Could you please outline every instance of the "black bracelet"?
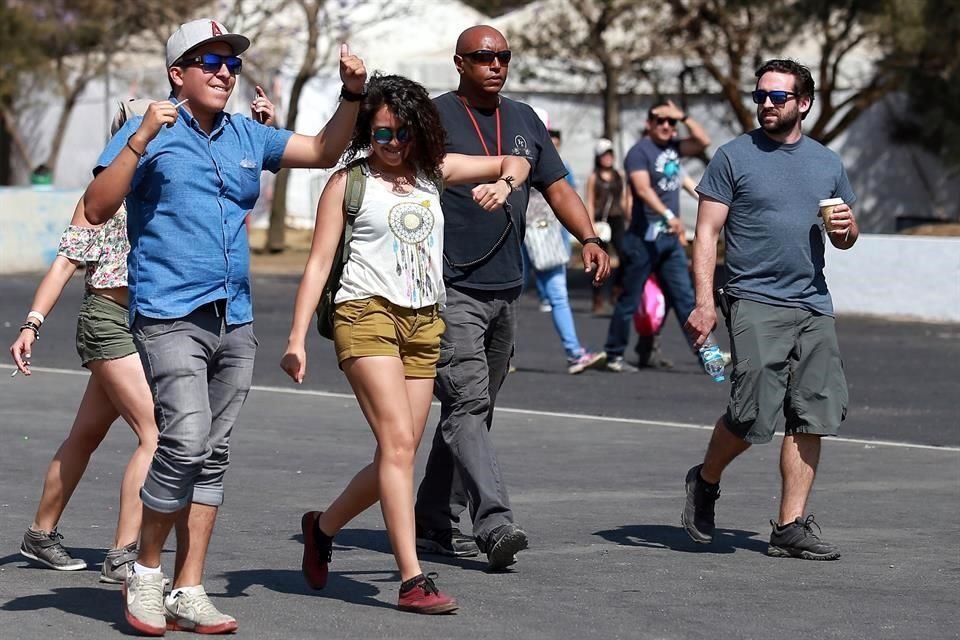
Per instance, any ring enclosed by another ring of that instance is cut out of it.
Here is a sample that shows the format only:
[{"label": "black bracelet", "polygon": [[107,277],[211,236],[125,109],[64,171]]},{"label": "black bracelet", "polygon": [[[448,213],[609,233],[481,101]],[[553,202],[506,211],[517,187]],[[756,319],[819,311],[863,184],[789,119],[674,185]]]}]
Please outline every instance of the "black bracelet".
[{"label": "black bracelet", "polygon": [[19,327],[19,331],[21,332],[26,329],[30,329],[33,333],[37,342],[40,338],[39,331],[39,325],[33,322],[27,321]]},{"label": "black bracelet", "polygon": [[592,243],[602,248],[603,244],[599,237],[589,237],[585,238],[581,241],[581,245],[584,245]]},{"label": "black bracelet", "polygon": [[126,142],[126,147],[141,159],[143,158],[146,152],[145,149],[142,153],[137,151],[131,144],[130,141],[135,133],[129,136]]},{"label": "black bracelet", "polygon": [[340,95],[341,99],[347,102],[357,102],[361,101],[365,98],[367,94],[365,89],[360,93],[355,93],[347,89],[344,84],[341,89]]}]

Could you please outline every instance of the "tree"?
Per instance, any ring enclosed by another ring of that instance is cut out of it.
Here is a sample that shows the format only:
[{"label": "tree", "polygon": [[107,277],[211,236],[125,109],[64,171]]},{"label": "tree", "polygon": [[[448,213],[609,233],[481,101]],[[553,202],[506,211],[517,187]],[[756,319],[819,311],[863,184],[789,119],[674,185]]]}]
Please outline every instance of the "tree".
[{"label": "tree", "polygon": [[[347,40],[349,35],[363,30],[367,26],[388,20],[408,9],[406,2],[393,0],[339,0],[335,3],[324,0],[293,0],[291,4],[297,6],[302,13],[303,22],[297,24],[299,34],[306,30],[304,41],[296,43],[303,48],[299,64],[291,85],[284,127],[294,132],[299,114],[301,96],[308,83],[320,73],[322,65],[329,65],[339,47],[339,42]],[[267,251],[274,253],[283,252],[285,247],[286,196],[290,170],[284,168],[276,175],[266,247]]]},{"label": "tree", "polygon": [[521,75],[548,80],[576,76],[585,82],[586,90],[601,93],[603,100],[603,136],[614,138],[620,131],[620,96],[633,90],[640,80],[652,78],[649,66],[662,44],[656,36],[666,16],[658,3],[635,0],[554,0],[537,4],[531,15],[536,24],[525,25],[507,34],[509,39],[524,55],[519,65]]},{"label": "tree", "polygon": [[923,147],[940,156],[954,173],[960,173],[960,114],[956,111],[960,100],[960,6],[952,0],[925,0],[914,5],[920,20],[908,22],[915,28],[898,30],[895,49],[889,62],[899,71],[908,100],[909,107],[906,114],[899,120],[894,135],[897,140],[919,142]]},{"label": "tree", "polygon": [[[677,49],[688,52],[709,80],[718,85],[742,132],[756,127],[753,109],[745,104],[744,95],[754,84],[753,70],[766,58],[779,57],[784,49],[801,38],[816,42],[818,54],[811,70],[817,85],[818,116],[807,130],[811,136],[827,144],[843,132],[865,111],[897,87],[897,78],[883,61],[892,45],[893,20],[889,17],[895,8],[908,4],[914,0],[667,0],[676,22],[667,33]],[[849,63],[855,55],[868,61],[866,70],[860,78],[852,75]]]},{"label": "tree", "polygon": [[[145,0],[116,3],[111,0],[40,0],[32,1],[6,0],[0,11],[0,56],[5,62],[0,68],[0,121],[11,142],[16,164],[28,171],[37,159],[24,133],[29,123],[22,122],[26,104],[35,106],[39,96],[56,96],[59,110],[46,155],[40,163],[55,171],[64,137],[73,109],[91,81],[103,74],[112,53],[125,48],[131,36],[143,30],[154,14]],[[186,0],[171,0],[165,4],[170,11],[187,4]]]}]

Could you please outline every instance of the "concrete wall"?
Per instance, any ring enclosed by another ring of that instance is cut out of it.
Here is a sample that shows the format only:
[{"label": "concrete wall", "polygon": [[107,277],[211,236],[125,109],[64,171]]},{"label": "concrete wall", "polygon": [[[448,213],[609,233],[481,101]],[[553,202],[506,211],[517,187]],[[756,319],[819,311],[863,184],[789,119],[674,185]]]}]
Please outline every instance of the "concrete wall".
[{"label": "concrete wall", "polygon": [[55,258],[61,234],[70,221],[76,206],[83,192],[79,190],[16,188],[0,188],[0,274],[46,270]]},{"label": "concrete wall", "polygon": [[828,245],[825,274],[837,314],[847,313],[896,318],[906,318],[940,322],[960,322],[960,238],[947,238],[883,235],[863,235],[851,250],[839,251]]},{"label": "concrete wall", "polygon": [[[939,322],[960,322],[960,238],[938,238],[913,236],[863,235],[851,251],[839,251],[828,245],[826,260],[826,275],[837,312],[895,318],[908,318]],[[0,188],[0,274],[43,271],[53,262],[61,232],[69,222],[82,190],[46,190],[26,188]]]}]

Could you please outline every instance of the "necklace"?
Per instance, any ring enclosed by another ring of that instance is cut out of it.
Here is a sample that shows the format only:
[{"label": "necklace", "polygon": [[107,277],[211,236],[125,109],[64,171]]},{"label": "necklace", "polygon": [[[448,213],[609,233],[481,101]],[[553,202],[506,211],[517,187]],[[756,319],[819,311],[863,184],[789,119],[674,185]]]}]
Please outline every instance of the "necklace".
[{"label": "necklace", "polygon": [[[490,156],[490,151],[485,141],[478,123],[471,111],[468,102],[462,96],[458,96],[468,116],[472,123],[484,150],[485,155]],[[501,138],[501,124],[499,107],[499,98],[495,110],[496,133],[497,151],[497,156],[502,155]]]}]

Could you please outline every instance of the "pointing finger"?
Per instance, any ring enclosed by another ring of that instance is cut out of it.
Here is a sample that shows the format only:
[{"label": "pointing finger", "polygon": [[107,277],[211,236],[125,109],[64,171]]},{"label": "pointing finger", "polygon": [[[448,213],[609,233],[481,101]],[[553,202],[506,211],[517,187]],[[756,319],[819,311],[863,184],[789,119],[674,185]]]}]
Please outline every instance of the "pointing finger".
[{"label": "pointing finger", "polygon": [[342,43],[340,49],[340,56],[341,60],[342,60],[350,55],[349,47],[347,43]]}]

